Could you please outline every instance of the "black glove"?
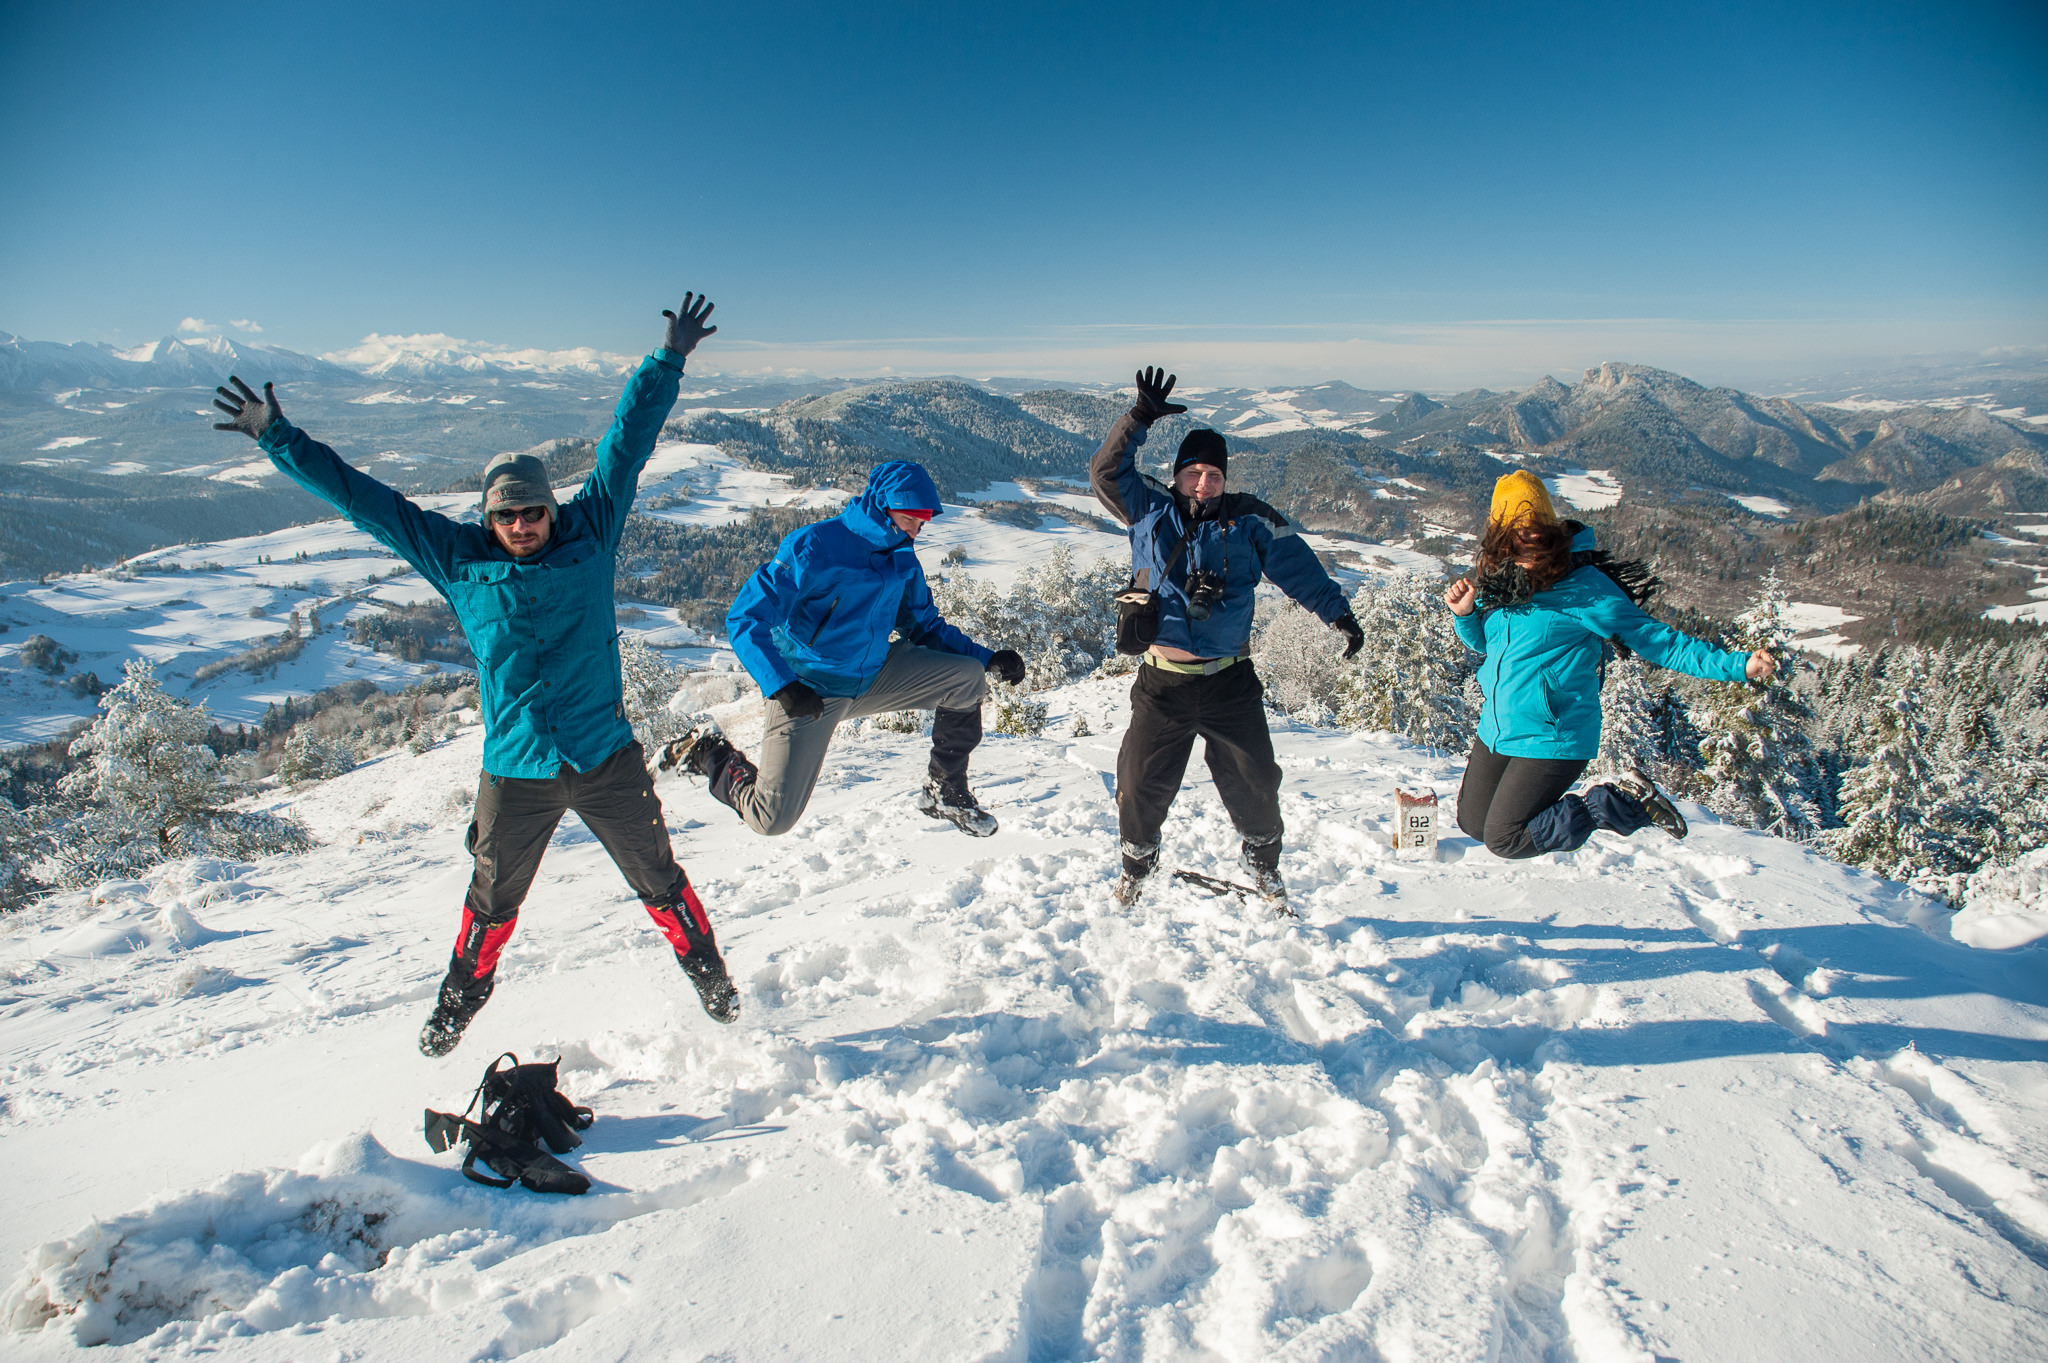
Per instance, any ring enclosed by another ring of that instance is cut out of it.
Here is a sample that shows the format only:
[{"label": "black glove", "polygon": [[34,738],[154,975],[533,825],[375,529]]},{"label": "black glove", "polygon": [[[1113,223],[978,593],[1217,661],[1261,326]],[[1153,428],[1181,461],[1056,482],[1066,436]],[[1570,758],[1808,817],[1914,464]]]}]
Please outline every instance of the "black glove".
[{"label": "black glove", "polygon": [[1354,613],[1348,612],[1331,624],[1331,628],[1343,634],[1348,641],[1342,655],[1345,660],[1351,659],[1361,650],[1364,641],[1362,629]]},{"label": "black glove", "polygon": [[1026,673],[1025,661],[1016,650],[1004,649],[995,652],[985,669],[1003,683],[1018,684],[1024,680]]},{"label": "black glove", "polygon": [[663,315],[668,321],[663,347],[683,356],[690,354],[701,340],[717,331],[717,327],[703,325],[715,307],[706,298],[687,292],[681,305],[680,316],[676,311],[664,310]]},{"label": "black glove", "polygon": [[272,384],[266,381],[261,398],[236,376],[230,375],[230,381],[238,392],[219,386],[214,405],[231,418],[227,422],[215,423],[215,429],[240,431],[258,440],[273,422],[282,419],[281,411],[275,399]]},{"label": "black glove", "polygon": [[772,698],[779,702],[790,717],[798,719],[820,717],[824,710],[823,700],[813,689],[801,681],[794,681],[776,692]]},{"label": "black glove", "polygon": [[1187,412],[1186,405],[1169,403],[1167,399],[1175,384],[1178,376],[1164,374],[1157,367],[1149,367],[1136,374],[1137,399],[1130,413],[1148,427],[1160,417]]}]

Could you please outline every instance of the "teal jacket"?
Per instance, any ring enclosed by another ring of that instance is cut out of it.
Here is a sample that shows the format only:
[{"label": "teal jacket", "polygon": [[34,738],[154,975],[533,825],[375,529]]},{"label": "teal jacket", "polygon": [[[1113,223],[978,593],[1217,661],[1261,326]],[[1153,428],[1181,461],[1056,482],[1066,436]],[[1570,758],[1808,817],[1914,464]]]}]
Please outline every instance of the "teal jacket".
[{"label": "teal jacket", "polygon": [[613,597],[614,555],[640,476],[677,394],[684,357],[664,349],[645,360],[627,384],[610,428],[597,446],[595,466],[578,493],[562,505],[544,551],[525,561],[514,560],[485,528],[429,511],[342,461],[335,451],[282,420],[274,421],[259,443],[279,469],[406,560],[449,602],[476,659],[485,732],[482,768],[493,776],[537,779],[557,776],[563,766],[590,771],[633,740],[625,714]]},{"label": "teal jacket", "polygon": [[[1524,605],[1478,609],[1453,621],[1466,646],[1485,655],[1478,676],[1485,699],[1478,736],[1496,754],[1543,759],[1590,759],[1598,754],[1601,730],[1602,642],[1617,638],[1650,663],[1705,679],[1741,681],[1749,654],[1722,650],[1657,622],[1595,566],[1578,568]],[[1573,550],[1593,549],[1593,533],[1587,529],[1574,538]]]}]

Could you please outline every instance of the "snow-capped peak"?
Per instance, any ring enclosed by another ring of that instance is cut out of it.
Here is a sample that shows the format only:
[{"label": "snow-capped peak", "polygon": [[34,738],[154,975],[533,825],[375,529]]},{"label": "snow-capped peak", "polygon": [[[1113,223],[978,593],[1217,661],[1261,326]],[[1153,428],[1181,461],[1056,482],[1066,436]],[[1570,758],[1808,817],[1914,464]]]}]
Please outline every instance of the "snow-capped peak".
[{"label": "snow-capped peak", "polygon": [[637,362],[635,358],[603,352],[587,346],[555,351],[532,348],[517,348],[456,338],[440,332],[391,335],[371,333],[352,347],[323,355],[321,359],[375,376],[430,377],[480,374],[494,368],[518,372],[566,371],[597,376],[610,376],[630,371]]}]

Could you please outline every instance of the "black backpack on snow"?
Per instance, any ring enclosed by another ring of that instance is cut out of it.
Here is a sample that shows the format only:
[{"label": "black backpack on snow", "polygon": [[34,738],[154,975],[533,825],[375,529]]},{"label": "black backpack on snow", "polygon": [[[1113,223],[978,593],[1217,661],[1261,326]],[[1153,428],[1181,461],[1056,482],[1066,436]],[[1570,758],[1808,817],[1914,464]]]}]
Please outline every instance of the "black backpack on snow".
[{"label": "black backpack on snow", "polygon": [[[432,1149],[442,1153],[465,1141],[469,1147],[461,1171],[470,1180],[492,1187],[507,1188],[517,1181],[533,1191],[582,1194],[591,1186],[589,1178],[538,1148],[542,1141],[556,1153],[564,1153],[582,1144],[577,1132],[588,1129],[595,1120],[591,1108],[575,1106],[557,1090],[559,1061],[523,1064],[509,1051],[493,1061],[461,1117],[431,1110],[425,1111],[425,1138]],[[479,1160],[501,1177],[486,1176],[474,1167]],[[476,1122],[467,1116],[481,1104]],[[508,1058],[513,1063],[509,1069],[499,1069]]]}]

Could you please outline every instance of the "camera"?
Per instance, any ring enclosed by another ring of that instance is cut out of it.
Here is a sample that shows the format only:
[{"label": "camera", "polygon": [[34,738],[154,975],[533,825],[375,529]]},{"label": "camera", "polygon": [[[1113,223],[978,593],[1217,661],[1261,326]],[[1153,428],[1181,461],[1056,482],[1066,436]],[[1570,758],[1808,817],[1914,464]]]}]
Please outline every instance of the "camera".
[{"label": "camera", "polygon": [[1208,619],[1214,606],[1221,598],[1226,586],[1225,579],[1217,572],[1203,570],[1189,573],[1184,590],[1187,614],[1190,619],[1200,621]]}]

